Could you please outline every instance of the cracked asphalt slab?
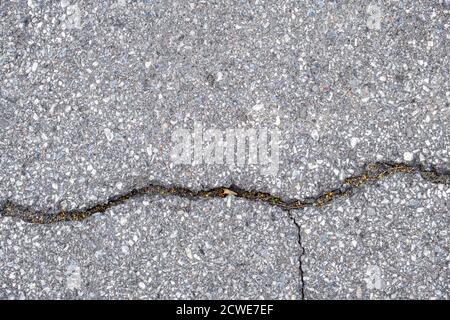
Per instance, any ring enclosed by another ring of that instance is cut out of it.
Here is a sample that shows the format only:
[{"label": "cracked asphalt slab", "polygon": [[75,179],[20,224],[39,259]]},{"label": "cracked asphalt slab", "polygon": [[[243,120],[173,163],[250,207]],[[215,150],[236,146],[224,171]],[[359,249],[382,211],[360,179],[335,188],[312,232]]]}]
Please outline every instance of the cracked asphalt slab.
[{"label": "cracked asphalt slab", "polygon": [[298,230],[286,213],[277,208],[262,204],[238,199],[187,200],[177,197],[151,198],[143,196],[82,222],[67,222],[54,225],[35,225],[11,218],[4,218],[0,227],[0,299],[300,299]]},{"label": "cracked asphalt slab", "polygon": [[450,190],[440,185],[434,185],[411,176],[404,176],[398,177],[391,176],[376,185],[372,185],[350,198],[337,200],[331,205],[321,208],[305,208],[303,212],[291,211],[301,229],[301,236],[304,252],[302,259],[305,299],[449,299],[449,232]]},{"label": "cracked asphalt slab", "polygon": [[[447,37],[448,33],[448,8],[438,1],[394,1],[379,7],[383,11],[380,29],[368,27],[367,2],[316,2],[238,3],[223,1],[213,3],[159,2],[106,2],[102,5],[90,2],[74,2],[68,7],[56,2],[2,2],[1,18],[2,42],[2,89],[1,174],[0,191],[10,200],[42,209],[54,208],[59,205],[76,208],[106,200],[109,196],[152,181],[201,189],[231,184],[293,197],[313,196],[332,187],[367,163],[375,161],[415,161],[448,169],[450,139],[448,133],[449,109]],[[233,166],[201,163],[197,165],[177,165],[169,158],[174,146],[172,135],[177,129],[186,129],[192,133],[196,122],[202,124],[204,129],[215,128],[224,131],[231,128],[277,128],[280,132],[279,171],[274,175],[263,175],[259,165]],[[74,25],[68,17],[74,9],[82,22]]]},{"label": "cracked asphalt slab", "polygon": [[[266,202],[317,197],[341,187],[346,178],[362,176],[367,165],[375,162],[398,163],[434,171],[443,179],[432,185],[417,174],[390,176],[379,182],[364,183],[350,198],[331,197],[326,206],[283,212],[292,224],[279,228],[285,232],[308,223],[301,215],[312,215],[311,234],[317,234],[334,218],[328,214],[337,203],[354,202],[354,207],[344,206],[335,214],[343,218],[362,208],[371,208],[380,220],[390,213],[378,204],[393,205],[396,198],[388,191],[368,199],[366,190],[386,185],[389,190],[410,179],[414,182],[404,184],[405,192],[419,203],[424,193],[430,192],[426,217],[416,208],[397,206],[399,221],[408,236],[392,239],[394,248],[399,247],[393,267],[400,269],[406,260],[413,266],[402,271],[403,278],[396,282],[389,277],[395,274],[370,260],[374,251],[381,249],[367,242],[367,251],[357,249],[344,258],[344,251],[330,252],[313,237],[309,237],[303,251],[294,238],[298,250],[280,250],[285,260],[304,258],[309,269],[295,276],[306,297],[321,298],[394,298],[399,297],[448,298],[448,245],[438,238],[442,251],[433,262],[419,267],[404,247],[404,241],[413,241],[416,233],[425,232],[432,234],[442,232],[448,219],[448,177],[450,149],[450,108],[448,38],[449,1],[276,1],[217,1],[213,2],[157,1],[44,1],[1,1],[0,6],[0,194],[3,215],[8,215],[6,202],[49,218],[63,212],[83,211],[147,185],[187,188],[191,192],[236,186],[242,190],[256,190],[267,194]],[[195,142],[195,125],[205,130],[218,129],[223,137],[228,129],[279,130],[279,158],[275,174],[265,175],[260,163],[238,165],[230,163],[208,163],[207,155],[197,163],[176,164],[170,156],[176,144],[172,135],[180,130]],[[31,263],[36,271],[45,265],[45,254],[52,261],[52,252],[43,250],[42,260],[30,261],[26,241],[15,245],[15,265],[2,258],[2,274],[16,274],[17,278],[0,291],[6,297],[33,297],[32,289],[27,289],[26,276],[12,271]],[[51,239],[63,225],[69,230],[104,219],[100,213],[80,222],[66,222],[45,226],[30,225],[8,217],[1,217],[2,239],[7,242],[22,231],[43,238],[42,247],[52,247]],[[286,293],[291,286],[267,270],[262,273],[274,281],[271,296],[265,290],[264,281],[257,286],[239,287],[242,297],[302,298],[301,290],[290,296]],[[320,263],[329,266],[335,255],[357,265],[371,263],[371,272],[392,283],[388,287],[361,282],[361,273],[337,274],[335,270],[354,270],[348,263],[330,267],[328,276],[320,272]],[[161,297],[194,297],[185,283],[171,285],[169,279],[177,274],[175,258],[166,276],[158,278],[163,289]],[[125,270],[120,274],[112,274],[107,282],[122,277],[115,294],[104,293],[103,297],[139,297],[138,289],[124,287],[134,278]],[[62,274],[54,283],[58,297],[78,297],[79,292],[102,298],[94,289],[70,290]],[[220,297],[219,291],[201,290],[202,277],[190,272],[192,265],[181,272],[196,290],[198,297]],[[62,262],[47,262],[56,270],[63,270],[67,261],[77,259],[75,239],[60,241],[68,247],[75,246],[70,255],[60,251]],[[141,211],[132,205],[146,196],[138,195],[106,210],[105,216],[120,208],[129,213]],[[418,223],[431,216],[437,219],[420,232],[404,217],[415,212]],[[245,214],[252,214],[264,204],[241,199],[239,203]],[[208,201],[196,199],[177,199],[167,195],[158,200],[165,209],[164,203]],[[214,216],[235,208],[222,209],[223,199],[211,199]],[[224,297],[231,297],[234,291],[231,273],[222,290]],[[440,272],[435,283],[417,277],[428,269],[430,273]],[[108,229],[103,236],[111,242],[122,240],[121,234]],[[144,255],[134,266],[142,271],[146,268]],[[137,214],[148,229],[153,221],[144,221],[148,215]],[[243,237],[234,244],[235,252],[247,251],[239,247]],[[329,232],[348,232],[331,224]],[[386,237],[392,236],[387,228],[379,232]],[[267,206],[267,212],[282,212],[277,208]],[[322,216],[327,218],[316,225],[312,222]],[[377,227],[375,222],[367,222],[368,229]],[[93,271],[87,282],[96,282]],[[284,262],[279,262],[279,270],[285,270]],[[154,255],[163,256],[163,247]],[[233,257],[227,256],[228,263],[234,263]],[[76,275],[81,267],[74,265]]]}]

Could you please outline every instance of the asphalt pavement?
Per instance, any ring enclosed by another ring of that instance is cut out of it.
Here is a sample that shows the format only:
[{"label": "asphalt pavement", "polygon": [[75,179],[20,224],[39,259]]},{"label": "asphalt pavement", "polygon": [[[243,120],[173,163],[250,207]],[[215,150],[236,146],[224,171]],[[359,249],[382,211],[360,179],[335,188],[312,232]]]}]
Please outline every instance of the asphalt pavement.
[{"label": "asphalt pavement", "polygon": [[[449,299],[450,146],[449,31],[450,2],[446,0],[350,1],[321,0],[289,1],[136,1],[31,0],[0,2],[0,299],[68,298],[81,299],[181,299]],[[394,168],[367,176],[367,168],[376,165]],[[284,204],[296,202],[300,205],[287,208]],[[156,187],[152,192],[136,192]]]}]

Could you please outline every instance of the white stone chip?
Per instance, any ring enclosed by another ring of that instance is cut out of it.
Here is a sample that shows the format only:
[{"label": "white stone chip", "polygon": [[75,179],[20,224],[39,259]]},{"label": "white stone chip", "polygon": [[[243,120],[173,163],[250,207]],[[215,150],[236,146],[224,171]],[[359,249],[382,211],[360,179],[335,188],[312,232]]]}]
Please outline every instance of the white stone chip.
[{"label": "white stone chip", "polygon": [[112,141],[114,137],[114,135],[112,131],[108,128],[105,128],[104,131],[104,133],[108,141]]},{"label": "white stone chip", "polygon": [[350,140],[350,144],[353,150],[355,148],[359,141],[359,139],[355,137],[352,137]]},{"label": "white stone chip", "polygon": [[407,161],[411,161],[415,158],[414,157],[413,153],[409,152],[405,152],[403,156],[404,160]]}]

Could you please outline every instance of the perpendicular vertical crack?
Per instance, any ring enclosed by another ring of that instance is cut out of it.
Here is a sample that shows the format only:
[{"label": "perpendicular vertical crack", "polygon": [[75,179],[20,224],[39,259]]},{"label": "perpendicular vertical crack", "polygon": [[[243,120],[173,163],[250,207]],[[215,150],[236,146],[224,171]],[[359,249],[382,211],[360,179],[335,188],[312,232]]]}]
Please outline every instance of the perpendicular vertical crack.
[{"label": "perpendicular vertical crack", "polygon": [[295,218],[291,211],[288,211],[289,218],[290,218],[297,229],[297,238],[300,249],[298,260],[299,266],[300,288],[300,292],[301,300],[305,300],[305,285],[304,278],[303,261],[303,257],[305,254],[305,249],[302,242],[301,227],[300,225]]}]

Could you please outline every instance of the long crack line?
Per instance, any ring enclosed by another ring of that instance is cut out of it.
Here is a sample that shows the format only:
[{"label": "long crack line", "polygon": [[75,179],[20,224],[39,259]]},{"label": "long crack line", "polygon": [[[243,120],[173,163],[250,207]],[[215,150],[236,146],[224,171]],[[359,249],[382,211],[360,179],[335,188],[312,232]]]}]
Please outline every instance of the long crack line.
[{"label": "long crack line", "polygon": [[61,211],[51,214],[23,206],[7,200],[0,207],[0,216],[15,217],[27,222],[41,224],[48,224],[67,221],[80,221],[98,213],[103,213],[109,209],[124,203],[130,199],[145,195],[176,196],[193,199],[206,198],[223,198],[230,195],[254,201],[261,201],[288,211],[302,209],[308,207],[321,207],[331,202],[336,198],[350,196],[357,190],[371,183],[382,180],[387,177],[398,173],[409,174],[420,174],[423,179],[432,183],[450,185],[450,173],[440,173],[435,169],[425,169],[422,165],[414,164],[379,162],[374,162],[367,165],[362,173],[345,179],[339,187],[322,193],[315,197],[302,200],[297,199],[289,200],[284,200],[269,193],[252,190],[246,190],[234,185],[227,187],[219,187],[207,190],[197,191],[181,187],[175,187],[153,184],[132,190],[126,193],[113,196],[105,202],[94,205],[86,209],[76,209],[68,211]]},{"label": "long crack line", "polygon": [[302,243],[301,227],[299,223],[296,220],[294,216],[291,212],[292,211],[288,211],[289,218],[290,218],[297,229],[297,233],[298,243],[300,250],[298,261],[299,265],[299,269],[300,285],[301,285],[300,290],[300,294],[301,300],[305,300],[305,287],[304,276],[303,263],[303,259],[302,259],[305,254],[305,249]]}]

